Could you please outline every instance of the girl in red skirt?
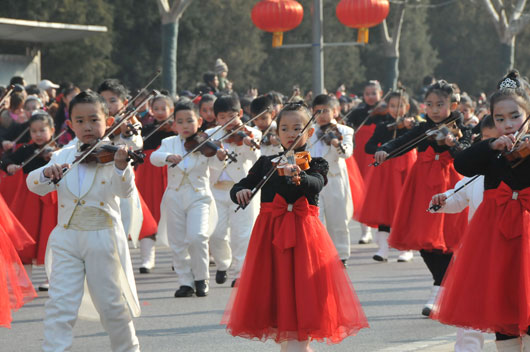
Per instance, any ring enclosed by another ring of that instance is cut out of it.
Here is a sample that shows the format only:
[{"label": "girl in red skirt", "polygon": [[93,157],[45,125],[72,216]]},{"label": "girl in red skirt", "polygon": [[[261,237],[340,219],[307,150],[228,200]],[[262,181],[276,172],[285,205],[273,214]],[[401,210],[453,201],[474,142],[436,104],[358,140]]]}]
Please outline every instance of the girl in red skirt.
[{"label": "girl in red skirt", "polygon": [[[467,147],[471,136],[471,131],[462,125],[462,115],[454,111],[458,106],[457,97],[451,85],[442,80],[435,83],[429,87],[425,95],[426,121],[420,123],[410,131],[398,138],[388,142],[381,146],[375,155],[376,162],[381,163],[386,160],[390,152],[399,148],[401,155],[416,147],[418,151],[417,160],[408,175],[391,225],[392,229],[388,242],[391,247],[401,250],[419,250],[428,268],[433,275],[434,283],[430,298],[422,310],[422,314],[428,316],[430,312],[453,252],[457,247],[467,225],[467,211],[459,214],[433,214],[426,211],[433,195],[444,192],[462,178],[453,168],[453,155]],[[415,138],[425,136],[426,132],[454,119],[458,129],[465,135],[457,141],[450,133],[439,142],[430,136],[418,143],[405,145]]]},{"label": "girl in red skirt", "polygon": [[[355,147],[353,153],[353,157],[357,164],[365,186],[368,180],[369,165],[372,161],[372,156],[365,152],[365,144],[374,133],[377,123],[383,120],[386,113],[381,100],[383,93],[379,81],[375,80],[371,80],[364,86],[363,97],[364,102],[360,104],[357,108],[351,111],[345,118],[346,123],[355,130],[354,139]],[[372,238],[371,228],[361,223],[362,236],[358,243],[363,244],[371,242]]]},{"label": "girl in red skirt", "polygon": [[[433,313],[431,317],[443,323],[496,333],[498,351],[520,351],[523,343],[525,352],[530,350],[530,255],[530,159],[516,158],[515,162],[508,161],[505,150],[512,150],[516,137],[527,133],[527,124],[523,124],[530,112],[530,101],[517,72],[513,71],[499,84],[499,90],[490,98],[491,112],[501,137],[479,142],[455,157],[455,168],[465,176],[484,175],[484,199],[472,219],[467,232],[445,279]],[[523,137],[514,149],[530,148],[528,137]]]},{"label": "girl in red skirt", "polygon": [[34,244],[33,240],[20,223],[12,213],[0,194],[0,327],[5,327],[10,328],[10,324],[12,320],[11,310],[17,310],[25,304],[35,298],[36,294],[30,279],[25,271],[17,253],[25,247]]},{"label": "girl in red skirt", "polygon": [[[32,265],[43,265],[49,236],[51,232],[57,223],[57,195],[55,191],[44,196],[40,196],[28,190],[25,181],[17,190],[14,200],[10,206],[14,214],[34,240],[34,244],[24,248],[19,254],[21,260],[24,265],[30,278]],[[24,181],[30,172],[47,164],[55,147],[47,148],[32,160],[23,165],[21,165],[42,149],[52,139],[54,132],[54,121],[44,110],[36,110],[29,120],[31,142],[20,147],[12,154],[4,158],[2,167],[11,175],[22,173]],[[38,287],[42,291],[47,291],[48,285],[45,283]]]},{"label": "girl in red skirt", "polygon": [[[365,191],[365,197],[359,218],[360,223],[378,225],[378,231],[375,236],[379,249],[372,259],[385,263],[388,259],[388,238],[390,234],[390,228],[407,175],[416,160],[416,150],[412,150],[398,157],[391,159],[379,166],[370,169]],[[414,118],[404,118],[407,114],[410,107],[408,94],[404,92],[393,92],[387,97],[388,115],[377,126],[374,133],[365,146],[366,154],[375,154],[380,145],[404,134],[413,127]],[[410,261],[413,253],[408,251],[402,253],[397,261]],[[400,120],[396,122],[399,116]]]},{"label": "girl in red skirt", "polygon": [[[282,345],[282,351],[310,351],[309,339],[337,343],[369,325],[332,241],[318,217],[318,195],[326,183],[328,164],[323,158],[313,158],[307,171],[302,171],[296,166],[292,168],[300,173],[300,185],[289,183],[291,178],[274,174],[261,190],[261,210],[254,226],[241,276],[233,292],[222,321],[231,335],[260,340],[273,339]],[[309,112],[300,103],[286,106],[277,118],[279,137],[283,147],[288,148],[309,120]],[[248,204],[253,189],[273,165],[272,161],[276,156],[262,156],[250,170],[248,176],[233,186],[230,193],[233,201],[240,204]],[[305,133],[298,142],[295,151],[303,151],[311,131]],[[291,175],[291,168],[286,168],[286,174]]]}]

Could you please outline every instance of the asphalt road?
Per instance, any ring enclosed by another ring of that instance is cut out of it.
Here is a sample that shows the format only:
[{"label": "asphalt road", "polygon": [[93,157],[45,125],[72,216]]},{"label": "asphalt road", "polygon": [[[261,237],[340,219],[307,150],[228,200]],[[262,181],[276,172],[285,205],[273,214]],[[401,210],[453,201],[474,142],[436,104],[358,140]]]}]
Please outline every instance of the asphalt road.
[{"label": "asphalt road", "polygon": [[[371,328],[361,330],[357,336],[350,337],[337,345],[311,343],[314,351],[377,351],[381,352],[430,351],[435,352],[452,351],[457,328],[442,325],[421,315],[421,310],[430,292],[432,280],[419,254],[409,263],[396,263],[397,251],[392,251],[389,263],[376,263],[371,258],[376,249],[374,244],[364,245],[353,244],[347,269],[369,321]],[[231,290],[229,281],[223,285],[212,283],[209,296],[204,298],[174,298],[173,293],[177,289],[175,277],[171,270],[171,256],[168,249],[159,249],[157,253],[157,266],[153,273],[136,276],[138,292],[142,307],[142,316],[134,321],[142,351],[230,351],[279,351],[279,346],[272,342],[251,341],[230,336],[219,323]],[[43,337],[44,304],[47,298],[47,293],[39,293],[39,297],[15,313],[11,329],[0,329],[0,352],[39,352]],[[110,351],[110,344],[107,335],[99,323],[79,320],[74,329],[75,339],[72,351]],[[33,280],[36,286],[44,280],[44,270],[40,268],[33,271]],[[492,335],[486,335],[485,351],[495,351]],[[356,243],[360,236],[360,230],[357,224],[352,224],[352,242]],[[136,272],[139,265],[139,249],[131,249],[134,265]],[[211,267],[211,272],[215,276],[215,268]]]}]

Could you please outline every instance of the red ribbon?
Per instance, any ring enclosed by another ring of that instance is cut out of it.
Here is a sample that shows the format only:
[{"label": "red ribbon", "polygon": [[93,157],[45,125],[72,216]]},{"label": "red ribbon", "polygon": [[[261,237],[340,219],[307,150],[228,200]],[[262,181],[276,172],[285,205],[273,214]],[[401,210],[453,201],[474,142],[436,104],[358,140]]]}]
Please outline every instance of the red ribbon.
[{"label": "red ribbon", "polygon": [[429,186],[435,187],[440,185],[444,179],[442,172],[442,170],[452,163],[453,158],[447,150],[441,153],[436,153],[433,148],[430,146],[423,152],[418,153],[417,162],[422,163],[428,163],[431,165],[427,171],[427,178],[426,180]]},{"label": "red ribbon", "polygon": [[[296,245],[296,235],[297,231],[296,226],[296,217],[304,217],[310,214],[312,209],[305,197],[301,197],[293,204],[288,204],[282,196],[276,194],[272,203],[261,203],[261,212],[272,213],[274,224],[273,232],[274,234],[273,243],[277,248],[282,249],[294,248]],[[318,209],[315,210],[318,214]]]},{"label": "red ribbon", "polygon": [[530,188],[526,188],[520,191],[514,191],[502,181],[500,185],[497,189],[494,197],[497,205],[500,209],[499,221],[497,225],[500,232],[507,239],[514,239],[523,235],[523,219],[525,218],[524,213],[530,211]]}]

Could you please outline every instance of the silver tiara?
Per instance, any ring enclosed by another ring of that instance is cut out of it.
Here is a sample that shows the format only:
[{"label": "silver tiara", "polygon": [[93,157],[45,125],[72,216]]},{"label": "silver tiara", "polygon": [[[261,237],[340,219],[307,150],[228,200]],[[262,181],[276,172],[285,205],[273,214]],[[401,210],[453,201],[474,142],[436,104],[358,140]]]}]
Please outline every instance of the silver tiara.
[{"label": "silver tiara", "polygon": [[508,88],[516,89],[518,86],[517,82],[514,80],[510,78],[506,78],[500,83],[499,88],[499,89]]}]

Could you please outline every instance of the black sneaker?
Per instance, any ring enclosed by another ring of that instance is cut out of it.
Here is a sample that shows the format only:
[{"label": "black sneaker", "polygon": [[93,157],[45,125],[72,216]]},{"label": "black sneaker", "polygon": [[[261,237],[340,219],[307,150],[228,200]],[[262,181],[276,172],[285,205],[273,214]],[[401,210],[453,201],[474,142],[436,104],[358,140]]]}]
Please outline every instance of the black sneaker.
[{"label": "black sneaker", "polygon": [[235,288],[236,282],[237,284],[238,279],[234,279],[231,284],[232,289],[234,286]]},{"label": "black sneaker", "polygon": [[197,297],[204,297],[208,295],[209,289],[208,285],[206,282],[206,280],[197,280],[199,281],[195,281],[195,293]]},{"label": "black sneaker", "polygon": [[344,267],[347,268],[347,266],[346,259],[341,259],[341,261]]},{"label": "black sneaker", "polygon": [[140,267],[139,270],[140,274],[145,274],[150,273],[150,269],[149,269],[145,267]]},{"label": "black sneaker", "polygon": [[215,279],[217,284],[222,284],[226,282],[227,280],[227,271],[223,271],[217,270],[216,275],[216,279]]},{"label": "black sneaker", "polygon": [[388,259],[386,258],[381,257],[381,256],[376,254],[376,255],[373,256],[373,260],[381,262],[388,262]]},{"label": "black sneaker", "polygon": [[192,287],[183,285],[184,286],[180,286],[180,288],[175,292],[174,296],[178,298],[183,297],[191,297],[194,293],[195,292],[193,288]]}]

